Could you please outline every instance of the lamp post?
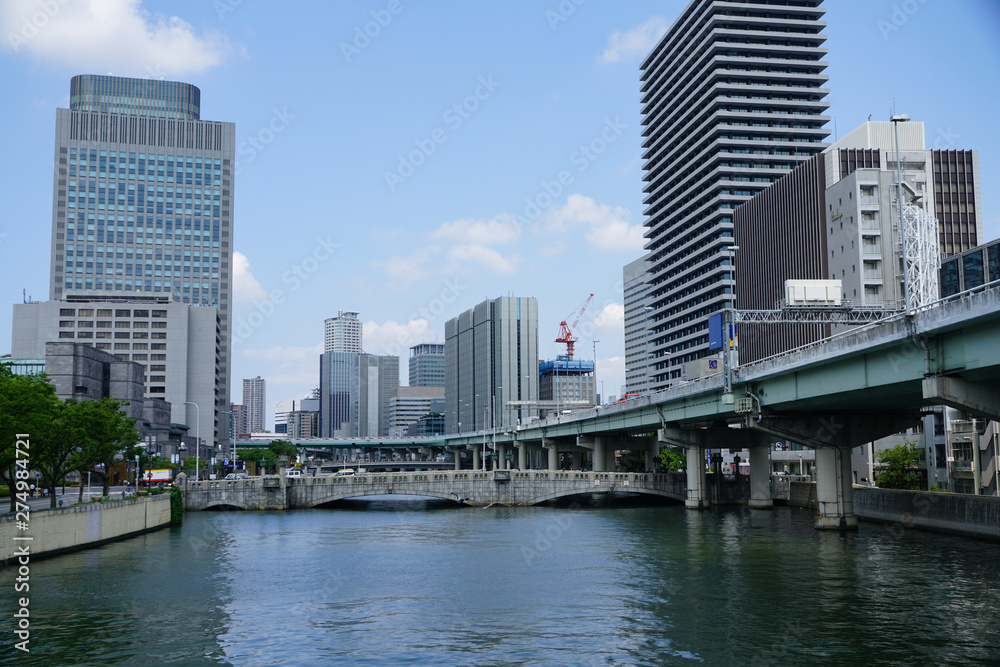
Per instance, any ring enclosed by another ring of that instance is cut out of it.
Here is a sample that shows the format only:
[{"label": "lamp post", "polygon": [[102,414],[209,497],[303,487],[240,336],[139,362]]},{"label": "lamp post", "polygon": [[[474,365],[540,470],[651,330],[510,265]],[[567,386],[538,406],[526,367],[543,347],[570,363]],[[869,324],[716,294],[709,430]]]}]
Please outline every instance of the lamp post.
[{"label": "lamp post", "polygon": [[196,468],[195,473],[196,481],[200,480],[200,457],[199,459],[200,452],[200,409],[197,403],[193,402],[185,401],[184,405],[193,405],[196,410],[196,441],[195,445],[196,457]]},{"label": "lamp post", "polygon": [[735,252],[739,250],[739,246],[732,244],[727,247],[730,262],[729,267],[729,279],[730,285],[729,302],[724,312],[723,323],[723,339],[724,343],[723,354],[724,378],[725,387],[724,394],[732,394],[732,374],[734,366],[733,351],[733,330],[735,326]]},{"label": "lamp post", "polygon": [[903,289],[906,315],[911,314],[911,307],[909,289],[907,251],[905,223],[903,212],[902,167],[898,136],[898,126],[900,122],[909,122],[910,116],[906,114],[892,114],[889,119],[893,123],[895,144],[897,183],[897,204],[899,216],[903,270]]},{"label": "lamp post", "polygon": [[[601,341],[594,339],[593,341],[594,363],[593,384],[595,396],[594,395],[595,401],[595,407],[600,404],[596,397],[598,384],[597,373],[597,361],[596,344]],[[603,395],[602,398],[603,401]]]}]

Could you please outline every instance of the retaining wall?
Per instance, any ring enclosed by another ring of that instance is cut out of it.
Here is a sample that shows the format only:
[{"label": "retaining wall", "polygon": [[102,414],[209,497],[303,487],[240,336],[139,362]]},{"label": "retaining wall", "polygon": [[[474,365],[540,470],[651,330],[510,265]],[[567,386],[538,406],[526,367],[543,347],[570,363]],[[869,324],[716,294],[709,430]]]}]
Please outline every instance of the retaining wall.
[{"label": "retaining wall", "polygon": [[949,493],[860,488],[854,488],[854,509],[857,516],[865,520],[898,524],[905,528],[911,527],[988,539],[1000,540],[1000,497],[990,496],[977,496]]},{"label": "retaining wall", "polygon": [[[26,531],[18,528],[19,517],[13,513],[0,516],[0,565],[10,564],[17,549],[25,545],[29,546],[31,557],[49,556],[91,547],[166,527],[170,522],[170,493],[53,509],[35,510],[30,512]],[[14,537],[29,537],[33,539],[15,541]]]}]

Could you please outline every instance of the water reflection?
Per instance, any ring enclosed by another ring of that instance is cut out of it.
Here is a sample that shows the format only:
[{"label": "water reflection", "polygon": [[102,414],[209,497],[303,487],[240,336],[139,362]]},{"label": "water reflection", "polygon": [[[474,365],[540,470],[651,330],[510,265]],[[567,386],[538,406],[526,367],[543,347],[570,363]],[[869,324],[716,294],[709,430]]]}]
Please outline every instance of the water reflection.
[{"label": "water reflection", "polygon": [[[330,510],[191,514],[183,527],[32,564],[32,654],[17,664],[218,664],[249,665],[346,664],[609,665],[856,663],[998,664],[995,623],[999,609],[994,582],[1000,581],[1000,546],[910,530],[898,537],[873,524],[847,535],[814,531],[812,513],[793,509],[688,511],[676,506],[607,508],[585,503],[563,507],[473,509],[423,501],[365,500]],[[15,658],[7,645],[0,656],[6,665]],[[0,624],[11,636],[9,615]]]}]

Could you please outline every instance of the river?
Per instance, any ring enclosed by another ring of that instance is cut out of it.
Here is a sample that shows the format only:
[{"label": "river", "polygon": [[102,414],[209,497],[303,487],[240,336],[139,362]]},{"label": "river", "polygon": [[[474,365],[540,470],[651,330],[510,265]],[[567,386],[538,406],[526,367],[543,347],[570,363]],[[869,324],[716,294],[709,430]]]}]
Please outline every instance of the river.
[{"label": "river", "polygon": [[[6,588],[0,663],[27,665],[719,665],[873,664],[1000,665],[1000,545],[870,523],[850,535],[814,531],[812,511],[784,508],[760,512],[737,508],[696,512],[676,506],[584,506],[474,509],[433,502],[394,499],[348,502],[335,509],[270,512],[188,513],[183,526],[31,564],[31,654],[13,650],[13,583]],[[15,571],[6,567],[3,577],[12,583]]]}]

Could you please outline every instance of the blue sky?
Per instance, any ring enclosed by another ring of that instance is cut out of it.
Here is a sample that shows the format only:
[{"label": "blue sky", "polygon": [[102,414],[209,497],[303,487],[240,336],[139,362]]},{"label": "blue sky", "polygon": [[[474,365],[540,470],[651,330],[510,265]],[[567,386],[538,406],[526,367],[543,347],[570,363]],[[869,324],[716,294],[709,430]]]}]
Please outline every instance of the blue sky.
[{"label": "blue sky", "polygon": [[[67,106],[70,76],[91,73],[176,79],[201,87],[203,119],[236,121],[238,141],[234,248],[237,252],[233,401],[240,401],[241,377],[265,376],[271,413],[276,402],[301,397],[317,384],[323,320],[342,310],[358,310],[365,323],[366,351],[406,355],[409,345],[443,339],[444,321],[484,299],[509,294],[539,298],[541,356],[556,355],[558,324],[595,295],[580,325],[577,352],[590,359],[596,337],[599,381],[607,394],[617,394],[624,377],[621,266],[641,255],[641,182],[638,66],[643,54],[686,4],[677,0],[416,2],[409,0],[274,3],[257,0],[148,1],[130,0],[9,0],[0,7],[0,76],[7,92],[0,110],[0,200],[0,302],[20,303],[23,289],[38,300],[48,297],[54,108]],[[869,117],[885,119],[895,97],[897,110],[925,123],[928,147],[980,150],[986,239],[1000,237],[1000,198],[993,187],[1000,169],[996,83],[1000,62],[1000,4],[987,0],[827,0],[830,112],[840,137]],[[11,307],[0,308],[0,353],[9,351]]]}]

